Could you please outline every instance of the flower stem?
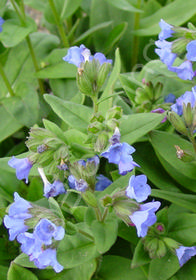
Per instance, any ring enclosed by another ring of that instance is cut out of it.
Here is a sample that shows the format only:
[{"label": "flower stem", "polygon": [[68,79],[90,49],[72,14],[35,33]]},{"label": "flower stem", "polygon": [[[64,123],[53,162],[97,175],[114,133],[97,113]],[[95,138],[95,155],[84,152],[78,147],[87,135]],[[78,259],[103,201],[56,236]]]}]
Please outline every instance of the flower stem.
[{"label": "flower stem", "polygon": [[[25,9],[24,5],[23,0],[20,1],[20,10],[18,7],[15,3],[14,0],[11,0],[11,2],[20,20],[22,25],[25,26],[26,26],[26,18]],[[31,41],[30,37],[28,34],[26,37],[26,40],[30,53],[33,63],[34,67],[36,72],[39,71],[39,68],[35,54]],[[40,91],[43,95],[45,93],[43,81],[39,79],[38,80],[39,85],[40,89]]]},{"label": "flower stem", "polygon": [[68,48],[69,46],[68,38],[67,37],[65,33],[63,23],[62,24],[61,19],[57,11],[53,0],[49,0],[49,3],[53,13],[56,23],[61,39],[63,43],[64,47]]},{"label": "flower stem", "polygon": [[15,96],[15,94],[9,81],[5,73],[2,65],[0,61],[0,75],[1,75],[4,82],[10,94],[10,96]]},{"label": "flower stem", "polygon": [[93,105],[94,113],[95,115],[98,111],[98,106],[97,97],[95,96],[93,98],[92,96]]},{"label": "flower stem", "polygon": [[[132,48],[133,50],[131,62],[131,68],[132,68],[136,65],[138,60],[139,46],[139,37],[136,35],[134,35],[133,40],[133,48]],[[134,18],[134,31],[137,31],[135,30],[139,29],[140,17],[140,13],[137,13],[136,11]],[[141,4],[142,0],[137,0],[137,8],[139,9],[141,8]]]},{"label": "flower stem", "polygon": [[101,219],[102,222],[104,222],[107,216],[108,212],[108,208],[105,208],[103,215]]}]

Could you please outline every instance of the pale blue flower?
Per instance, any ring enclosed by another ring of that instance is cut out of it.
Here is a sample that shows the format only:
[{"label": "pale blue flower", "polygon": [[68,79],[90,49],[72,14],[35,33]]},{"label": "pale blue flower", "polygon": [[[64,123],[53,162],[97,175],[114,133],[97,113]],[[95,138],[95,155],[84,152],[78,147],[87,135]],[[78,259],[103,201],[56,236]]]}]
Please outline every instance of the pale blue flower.
[{"label": "pale blue flower", "polygon": [[155,44],[158,48],[155,49],[155,51],[159,56],[161,61],[169,67],[170,66],[172,66],[177,56],[177,54],[173,53],[171,49],[172,47],[172,42],[169,42],[165,40],[158,40],[160,41],[156,41]]},{"label": "pale blue flower", "polygon": [[185,61],[181,64],[178,66],[169,66],[168,69],[169,70],[176,73],[178,77],[182,79],[183,80],[192,80],[195,75],[195,74],[192,67],[192,63],[188,60]]},{"label": "pale blue flower", "polygon": [[171,106],[172,111],[176,112],[178,115],[182,115],[183,113],[183,104],[188,105],[186,104],[190,103],[192,108],[195,106],[196,100],[196,88],[194,87],[193,86],[192,91],[186,91],[183,95],[176,99],[176,103]]},{"label": "pale blue flower", "polygon": [[45,250],[44,250],[38,257],[33,260],[35,265],[40,269],[44,269],[49,266],[52,266],[56,273],[58,273],[62,271],[64,269],[62,265],[57,261],[56,250],[56,249],[49,248]]},{"label": "pale blue flower", "polygon": [[132,175],[129,181],[129,183],[128,187],[127,187],[125,192],[127,197],[134,199],[138,202],[142,202],[146,200],[151,193],[151,189],[149,185],[147,183],[147,177],[144,175],[137,175],[139,176]]},{"label": "pale blue flower", "polygon": [[117,143],[113,145],[110,146],[107,151],[104,152],[100,155],[108,159],[108,162],[111,163],[118,164],[119,172],[122,175],[126,175],[128,171],[129,172],[132,171],[135,166],[140,167],[137,163],[134,162],[132,157],[131,154],[136,151],[135,150],[133,147],[128,144],[124,142],[125,143]]},{"label": "pale blue flower", "polygon": [[4,20],[1,16],[0,19],[0,32],[2,32],[2,26],[4,22]]},{"label": "pale blue flower", "polygon": [[9,230],[9,238],[12,242],[20,233],[26,232],[28,230],[28,226],[26,225],[25,224],[25,220],[31,218],[32,216],[28,210],[33,207],[32,206],[29,202],[19,196],[17,192],[15,192],[14,195],[14,202],[9,208],[8,213],[9,214],[4,217],[4,224]]},{"label": "pale blue flower", "polygon": [[28,176],[31,169],[33,165],[31,161],[27,158],[19,159],[14,157],[14,156],[8,161],[8,165],[11,167],[16,169],[16,177],[20,180],[25,179],[26,181],[27,184],[28,182]]},{"label": "pale blue flower", "polygon": [[195,246],[191,247],[180,246],[177,250],[176,248],[176,254],[178,258],[180,266],[183,266],[191,257],[196,255],[196,248]]},{"label": "pale blue flower", "polygon": [[103,54],[99,52],[97,53],[95,53],[95,55],[90,57],[90,61],[92,61],[94,59],[99,61],[100,65],[105,64],[103,63],[108,63],[112,64],[112,60],[111,59],[107,59],[104,54]]},{"label": "pale blue flower", "polygon": [[47,219],[41,219],[39,223],[36,226],[33,233],[35,238],[39,240],[44,244],[47,245],[51,245],[53,240],[51,239],[59,240],[63,239],[65,232],[64,228],[61,226],[57,226],[49,220]]},{"label": "pale blue flower", "polygon": [[191,41],[191,42],[187,44],[186,48],[187,52],[186,56],[188,60],[192,61],[196,61],[196,40],[195,40]]},{"label": "pale blue flower", "polygon": [[31,261],[39,256],[42,252],[43,251],[42,246],[42,242],[40,239],[36,239],[33,233],[25,232],[26,233],[22,233],[17,236],[17,241],[22,244],[21,247],[21,251],[26,254],[30,257],[30,261]]},{"label": "pale blue flower", "polygon": [[66,56],[62,58],[64,59],[63,60],[71,64],[73,64],[80,68],[81,64],[82,63],[83,63],[87,60],[89,60],[90,54],[90,50],[88,49],[82,44],[80,47],[75,46],[68,49],[68,52]]},{"label": "pale blue flower", "polygon": [[140,209],[136,211],[131,215],[129,216],[133,224],[136,226],[137,232],[138,237],[144,237],[146,236],[148,231],[148,227],[152,226],[157,220],[155,213],[158,209],[160,207],[161,203],[157,201],[158,202],[151,202],[144,204],[140,205]]},{"label": "pale blue flower", "polygon": [[173,36],[171,35],[174,33],[174,29],[173,31],[172,28],[173,26],[167,23],[162,19],[161,20],[159,23],[160,29],[161,27],[161,32],[159,34],[159,38],[160,40],[164,40]]}]

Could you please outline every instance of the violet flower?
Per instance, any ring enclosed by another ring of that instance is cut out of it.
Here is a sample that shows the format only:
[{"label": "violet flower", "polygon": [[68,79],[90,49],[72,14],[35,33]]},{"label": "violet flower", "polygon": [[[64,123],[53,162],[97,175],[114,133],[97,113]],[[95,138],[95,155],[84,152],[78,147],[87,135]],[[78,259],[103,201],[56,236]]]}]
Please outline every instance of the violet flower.
[{"label": "violet flower", "polygon": [[162,19],[161,20],[159,23],[160,29],[161,27],[161,32],[159,34],[159,38],[160,40],[164,40],[173,36],[171,35],[176,32],[173,30],[172,29],[173,26],[167,23]]},{"label": "violet flower", "polygon": [[11,167],[16,169],[16,177],[20,180],[25,179],[26,181],[27,184],[28,182],[28,176],[31,169],[33,165],[31,161],[27,158],[19,159],[14,157],[14,156],[8,161],[8,165]]},{"label": "violet flower", "polygon": [[8,213],[9,214],[4,217],[4,223],[5,227],[9,229],[9,240],[13,241],[19,234],[27,231],[29,226],[25,225],[25,220],[31,218],[32,216],[28,210],[33,207],[32,206],[29,202],[22,198],[21,198],[17,192],[15,192],[14,195],[14,202],[9,208]]},{"label": "violet flower", "polygon": [[125,192],[127,197],[134,199],[138,202],[142,202],[146,200],[151,193],[151,189],[149,185],[147,183],[147,177],[144,175],[137,175],[139,176],[132,175],[129,181],[129,183],[128,187],[127,187]]},{"label": "violet flower", "polygon": [[152,226],[157,220],[155,213],[157,211],[161,204],[158,200],[157,202],[151,202],[144,204],[140,205],[140,209],[136,211],[131,215],[129,216],[133,224],[136,226],[137,232],[138,237],[145,237],[148,231],[148,227]]},{"label": "violet flower", "polygon": [[191,257],[196,255],[196,246],[190,247],[181,246],[177,249],[176,250],[176,254],[178,258],[180,266],[183,266]]}]

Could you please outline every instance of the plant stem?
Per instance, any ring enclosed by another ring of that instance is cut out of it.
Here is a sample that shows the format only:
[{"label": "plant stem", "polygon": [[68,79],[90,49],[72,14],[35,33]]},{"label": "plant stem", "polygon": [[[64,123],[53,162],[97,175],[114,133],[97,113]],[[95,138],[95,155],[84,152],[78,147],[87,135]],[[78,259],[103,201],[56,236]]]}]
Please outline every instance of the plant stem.
[{"label": "plant stem", "polygon": [[105,208],[101,221],[104,222],[107,216],[108,212],[108,208]]},{"label": "plant stem", "polygon": [[[134,35],[133,40],[133,46],[132,50],[133,48],[131,63],[131,68],[132,68],[136,65],[138,60],[139,46],[139,37],[136,35]],[[137,13],[136,11],[134,18],[134,31],[137,31],[135,30],[139,29],[140,17],[140,13]],[[140,9],[141,7],[141,1],[143,0],[137,0],[137,8]]]},{"label": "plant stem", "polygon": [[98,106],[97,97],[95,96],[93,98],[92,96],[93,105],[94,113],[95,115],[98,111]]},{"label": "plant stem", "polygon": [[9,81],[6,74],[5,73],[2,65],[0,61],[0,75],[1,75],[4,82],[10,94],[10,96],[15,96],[15,94]]},{"label": "plant stem", "polygon": [[65,33],[63,23],[62,25],[61,18],[60,19],[59,15],[57,11],[53,0],[49,0],[49,3],[53,13],[56,23],[61,39],[63,43],[64,47],[68,48],[69,46],[68,38],[67,37]]},{"label": "plant stem", "polygon": [[[27,35],[26,40],[26,41],[28,45],[31,56],[34,66],[36,72],[39,71],[39,67],[37,62],[34,50],[32,45],[31,40],[29,35]],[[40,86],[40,91],[43,95],[45,92],[44,85],[42,80],[38,78],[39,88]]]},{"label": "plant stem", "polygon": [[[14,1],[15,0],[11,0],[11,2],[20,20],[22,25],[25,26],[26,26],[26,17],[24,5],[23,0],[20,1],[20,8],[19,10],[17,6]],[[36,72],[39,71],[39,68],[35,54],[31,41],[30,37],[28,34],[25,38],[28,46],[33,63],[34,67]],[[39,79],[38,80],[40,91],[43,95],[45,93],[43,81]]]}]

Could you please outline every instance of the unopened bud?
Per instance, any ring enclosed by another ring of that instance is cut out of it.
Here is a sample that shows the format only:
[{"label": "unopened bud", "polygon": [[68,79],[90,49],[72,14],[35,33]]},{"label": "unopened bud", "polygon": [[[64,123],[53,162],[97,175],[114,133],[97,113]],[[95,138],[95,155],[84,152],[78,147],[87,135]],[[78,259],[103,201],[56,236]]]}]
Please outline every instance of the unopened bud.
[{"label": "unopened bud", "polygon": [[168,237],[164,237],[163,240],[166,245],[170,250],[174,250],[178,248],[179,247],[179,243],[176,241]]},{"label": "unopened bud", "polygon": [[183,104],[183,114],[185,122],[187,126],[187,127],[191,127],[192,126],[193,118],[193,114],[191,106],[191,103],[188,103],[187,106],[184,102]]},{"label": "unopened bud", "polygon": [[187,135],[187,129],[184,123],[179,115],[173,111],[169,112],[168,113],[168,118],[171,123],[177,131],[184,135]]},{"label": "unopened bud", "polygon": [[95,152],[99,152],[99,153],[103,151],[106,147],[108,143],[109,138],[108,133],[103,131],[104,132],[99,133],[96,141],[94,145]]},{"label": "unopened bud", "polygon": [[173,53],[175,53],[179,55],[183,54],[186,50],[186,47],[187,45],[190,41],[190,39],[182,38],[180,38],[172,42],[172,48],[171,48]]},{"label": "unopened bud", "polygon": [[91,207],[96,208],[98,207],[98,203],[96,198],[94,194],[90,191],[85,191],[87,192],[82,193],[82,197],[88,205],[93,206]]}]

